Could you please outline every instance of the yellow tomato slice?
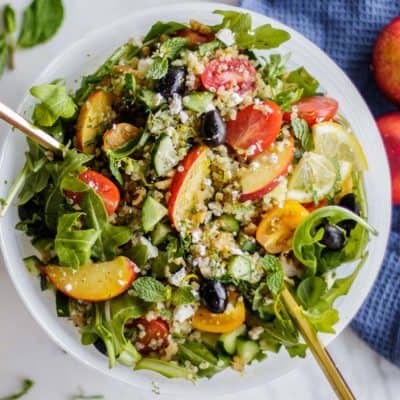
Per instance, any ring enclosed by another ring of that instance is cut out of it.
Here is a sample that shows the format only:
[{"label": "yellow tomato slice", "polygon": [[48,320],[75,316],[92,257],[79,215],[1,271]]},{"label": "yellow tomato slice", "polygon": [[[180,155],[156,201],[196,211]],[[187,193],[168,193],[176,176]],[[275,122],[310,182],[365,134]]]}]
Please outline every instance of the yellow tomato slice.
[{"label": "yellow tomato slice", "polygon": [[290,250],[292,246],[292,239],[294,232],[297,227],[309,213],[306,208],[302,206],[299,202],[292,200],[286,200],[283,207],[274,207],[265,214],[257,229],[256,236],[256,240],[264,247],[267,252],[274,254],[284,251]]},{"label": "yellow tomato slice", "polygon": [[229,297],[229,303],[224,313],[216,314],[212,313],[202,306],[199,308],[193,317],[192,323],[194,328],[198,329],[199,331],[215,333],[225,333],[230,332],[242,325],[245,320],[246,314],[244,300],[235,293],[231,293]]}]

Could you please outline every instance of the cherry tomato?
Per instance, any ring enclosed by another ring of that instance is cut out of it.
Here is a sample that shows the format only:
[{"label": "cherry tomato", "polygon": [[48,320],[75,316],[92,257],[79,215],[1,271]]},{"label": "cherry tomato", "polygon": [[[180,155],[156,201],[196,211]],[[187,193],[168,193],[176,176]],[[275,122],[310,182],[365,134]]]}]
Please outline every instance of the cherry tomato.
[{"label": "cherry tomato", "polygon": [[300,203],[292,200],[286,200],[283,207],[274,207],[265,214],[256,231],[256,239],[265,249],[269,253],[275,254],[285,251],[290,250],[292,246],[292,237],[297,227],[309,213]]},{"label": "cherry tomato", "polygon": [[256,71],[253,65],[247,59],[234,58],[227,61],[220,58],[213,60],[207,64],[204,71],[201,76],[201,80],[204,87],[209,90],[213,88],[217,91],[221,87],[227,90],[233,89],[235,92],[240,94],[253,89],[255,84],[255,79]]},{"label": "cherry tomato", "polygon": [[157,351],[168,346],[168,342],[169,328],[167,323],[163,319],[159,318],[154,319],[149,321],[144,318],[140,318],[135,321],[135,325],[139,328],[139,338],[136,342],[140,344],[139,348],[142,347],[139,351],[144,354],[150,353],[152,351]]},{"label": "cherry tomato", "polygon": [[330,120],[334,117],[337,112],[338,108],[338,102],[331,98],[323,96],[313,96],[300,100],[292,105],[292,111],[284,113],[283,118],[285,122],[290,122],[291,116],[291,112],[296,111],[299,118],[304,118],[310,127],[316,123]]},{"label": "cherry tomato", "polygon": [[233,147],[239,150],[243,150],[248,157],[253,157],[260,153],[265,151],[274,142],[280,131],[282,120],[282,114],[280,108],[276,103],[269,101],[265,101],[258,105],[251,105],[238,112],[236,119],[228,121],[227,126],[227,131],[226,142]]},{"label": "cherry tomato", "polygon": [[194,31],[190,29],[184,29],[177,32],[177,36],[182,37],[187,39],[187,46],[192,49],[199,45],[212,41],[214,38],[214,33],[204,34]]},{"label": "cherry tomato", "polygon": [[[120,193],[118,189],[114,183],[103,175],[95,171],[91,170],[86,170],[79,174],[79,179],[87,184],[103,199],[106,210],[108,215],[112,215],[118,207],[120,200]],[[77,193],[66,191],[65,194],[69,198],[76,204],[80,203],[82,197],[82,193]]]},{"label": "cherry tomato", "polygon": [[238,294],[234,292],[229,293],[228,305],[226,309],[223,313],[212,313],[203,306],[200,306],[193,317],[192,323],[193,327],[203,332],[222,333],[230,332],[242,325],[245,320],[246,314],[245,306],[242,298],[238,296]]}]

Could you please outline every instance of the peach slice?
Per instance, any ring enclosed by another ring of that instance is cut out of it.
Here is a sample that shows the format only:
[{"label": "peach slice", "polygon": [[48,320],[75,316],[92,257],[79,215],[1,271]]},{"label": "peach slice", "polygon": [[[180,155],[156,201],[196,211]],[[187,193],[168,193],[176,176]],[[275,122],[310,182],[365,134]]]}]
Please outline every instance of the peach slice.
[{"label": "peach slice", "polygon": [[193,208],[205,200],[204,193],[201,189],[204,181],[210,174],[208,153],[209,147],[201,145],[192,149],[178,166],[171,185],[171,195],[168,204],[168,211],[171,224],[179,231],[182,227],[182,222],[189,220],[190,221],[194,219],[192,212]]},{"label": "peach slice", "polygon": [[121,294],[128,289],[137,276],[136,265],[126,257],[120,256],[111,261],[81,265],[78,270],[67,267],[55,265],[42,266],[41,270],[56,288],[68,296],[78,300],[95,302],[108,300]]},{"label": "peach slice", "polygon": [[133,125],[128,123],[119,123],[114,125],[108,131],[104,133],[103,138],[103,151],[111,150],[115,149],[125,144],[136,137],[139,133],[139,129]]},{"label": "peach slice", "polygon": [[97,135],[103,132],[107,125],[111,122],[113,114],[112,107],[112,101],[113,99],[111,94],[102,90],[95,90],[88,98],[83,105],[80,111],[77,123],[76,142],[77,148],[81,151],[88,154],[93,154],[95,150],[95,140]]},{"label": "peach slice", "polygon": [[284,144],[282,149],[278,149],[276,146],[261,154],[254,158],[247,169],[242,172],[240,180],[242,188],[242,192],[239,198],[240,201],[255,200],[263,196],[275,188],[279,183],[281,177],[287,175],[289,167],[292,161],[294,153],[294,141],[291,136],[288,141]]}]

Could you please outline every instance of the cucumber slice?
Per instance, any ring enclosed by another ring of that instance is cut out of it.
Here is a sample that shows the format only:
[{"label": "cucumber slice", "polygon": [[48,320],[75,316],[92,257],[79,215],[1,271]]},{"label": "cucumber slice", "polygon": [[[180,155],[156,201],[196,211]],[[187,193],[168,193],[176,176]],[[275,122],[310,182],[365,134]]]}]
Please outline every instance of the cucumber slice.
[{"label": "cucumber slice", "polygon": [[136,363],[135,370],[150,370],[159,373],[168,378],[182,378],[187,379],[193,381],[195,377],[192,372],[189,371],[185,368],[179,366],[170,362],[152,358],[143,358]]},{"label": "cucumber slice", "polygon": [[147,196],[143,204],[141,212],[141,219],[142,227],[145,233],[152,231],[155,226],[167,213],[167,209],[153,198],[151,196]]},{"label": "cucumber slice", "polygon": [[238,232],[240,229],[240,225],[238,221],[231,215],[227,214],[225,214],[220,217],[217,221],[219,225],[224,231],[231,232]]},{"label": "cucumber slice", "polygon": [[245,256],[237,255],[231,257],[228,262],[228,274],[232,277],[236,279],[247,281],[251,278],[251,261]]},{"label": "cucumber slice", "polygon": [[217,346],[219,342],[220,336],[220,334],[211,333],[205,332],[204,331],[201,335],[201,342],[205,344],[209,350],[210,349],[211,351],[215,351],[217,350]]},{"label": "cucumber slice", "polygon": [[179,354],[182,358],[190,361],[193,365],[198,365],[204,362],[208,362],[211,366],[215,366],[218,361],[217,357],[203,344],[199,342],[187,341],[179,346]]},{"label": "cucumber slice", "polygon": [[237,355],[243,359],[245,363],[245,364],[249,364],[256,357],[260,350],[258,343],[248,340],[238,339],[237,342]]},{"label": "cucumber slice", "polygon": [[68,296],[67,296],[63,293],[57,290],[56,293],[56,306],[57,316],[60,317],[69,317],[70,315],[70,305]]},{"label": "cucumber slice", "polygon": [[164,134],[160,138],[156,144],[154,149],[153,156],[153,164],[156,172],[158,176],[163,176],[173,168],[178,162],[178,157],[175,149],[171,139],[169,136]]},{"label": "cucumber slice", "polygon": [[184,107],[200,114],[204,113],[207,109],[207,107],[211,104],[214,94],[210,92],[194,92],[184,97],[182,100]]},{"label": "cucumber slice", "polygon": [[123,255],[127,257],[134,262],[137,266],[142,267],[147,263],[149,257],[149,253],[148,248],[145,244],[138,244],[124,252]]},{"label": "cucumber slice", "polygon": [[248,332],[247,331],[246,325],[243,324],[233,331],[222,335],[221,336],[219,340],[222,345],[223,349],[229,354],[232,355],[236,353],[236,347],[238,337],[244,335]]},{"label": "cucumber slice", "polygon": [[163,242],[166,238],[168,234],[172,231],[171,227],[167,225],[160,222],[156,226],[151,235],[151,241],[153,245],[157,246]]}]

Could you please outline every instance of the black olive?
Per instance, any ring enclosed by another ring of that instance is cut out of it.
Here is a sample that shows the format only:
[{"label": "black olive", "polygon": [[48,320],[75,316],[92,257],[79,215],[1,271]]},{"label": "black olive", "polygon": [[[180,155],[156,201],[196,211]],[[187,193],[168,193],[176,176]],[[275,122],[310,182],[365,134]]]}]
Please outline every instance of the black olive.
[{"label": "black olive", "polygon": [[25,220],[30,218],[31,216],[31,212],[29,211],[29,207],[25,206],[27,205],[26,204],[18,206],[18,215],[20,220]]},{"label": "black olive", "polygon": [[207,145],[212,146],[217,146],[225,142],[226,134],[226,127],[225,123],[217,110],[211,110],[201,115],[200,133],[203,140]]},{"label": "black olive", "polygon": [[167,74],[159,80],[157,87],[158,92],[165,98],[171,98],[175,93],[183,95],[185,91],[185,87],[186,71],[184,67],[180,66],[173,66],[168,69]]},{"label": "black olive", "polygon": [[103,340],[99,338],[98,338],[93,344],[96,349],[101,353],[105,355],[107,355],[107,352],[106,347]]},{"label": "black olive", "polygon": [[201,285],[199,292],[201,301],[208,310],[213,313],[223,313],[227,307],[228,299],[227,290],[221,282],[214,280],[205,280]]},{"label": "black olive", "polygon": [[[347,194],[341,198],[338,205],[351,211],[360,216],[361,210],[360,204],[356,201],[356,196],[352,193],[348,193],[350,194]],[[349,235],[352,229],[354,229],[357,224],[354,220],[347,219],[340,222],[338,225],[346,231],[347,235]]]},{"label": "black olive", "polygon": [[344,246],[346,241],[346,237],[344,233],[341,229],[334,225],[325,224],[323,227],[324,231],[324,234],[320,242],[326,246],[329,250],[341,250]]}]

